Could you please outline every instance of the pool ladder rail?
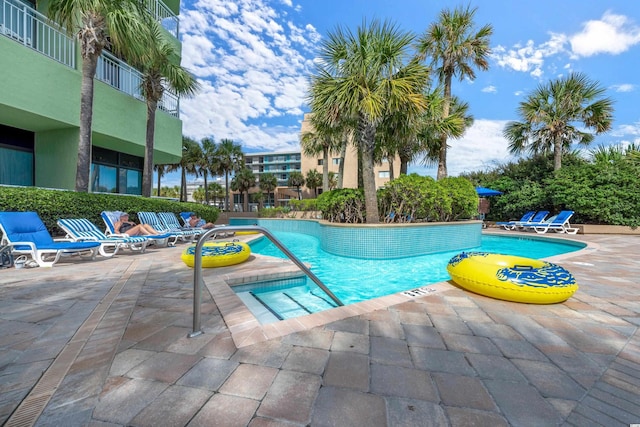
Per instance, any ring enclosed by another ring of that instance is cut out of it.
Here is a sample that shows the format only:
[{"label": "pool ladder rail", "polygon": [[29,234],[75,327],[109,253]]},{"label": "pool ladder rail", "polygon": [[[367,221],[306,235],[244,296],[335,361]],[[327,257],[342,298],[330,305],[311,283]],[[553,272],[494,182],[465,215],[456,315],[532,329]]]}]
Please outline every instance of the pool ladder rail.
[{"label": "pool ladder rail", "polygon": [[230,226],[215,227],[206,231],[198,240],[194,253],[194,282],[193,327],[192,332],[187,335],[191,338],[204,334],[201,328],[201,296],[203,279],[202,278],[202,248],[208,237],[220,232],[229,232],[256,231],[261,233],[266,237],[279,249],[295,264],[321,289],[339,306],[344,305],[322,282],[309,268],[280,242],[270,231],[263,227],[255,225],[241,226]]}]

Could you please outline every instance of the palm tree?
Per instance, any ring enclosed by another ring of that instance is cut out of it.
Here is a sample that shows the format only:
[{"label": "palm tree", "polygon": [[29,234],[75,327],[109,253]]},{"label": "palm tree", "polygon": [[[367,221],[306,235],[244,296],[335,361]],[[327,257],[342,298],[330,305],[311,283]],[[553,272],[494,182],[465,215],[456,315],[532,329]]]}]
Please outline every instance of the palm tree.
[{"label": "palm tree", "polygon": [[211,164],[215,147],[215,141],[211,138],[203,138],[201,141],[203,156],[199,159],[198,164],[198,172],[204,179],[204,199],[207,205],[209,204],[209,196],[208,177],[212,170]]},{"label": "palm tree", "polygon": [[338,184],[338,180],[336,174],[333,172],[329,172],[329,190],[332,190],[337,188]]},{"label": "palm tree", "polygon": [[167,88],[179,96],[193,96],[199,89],[200,85],[192,75],[184,68],[180,66],[180,56],[175,44],[169,41],[160,23],[147,14],[145,19],[147,23],[149,40],[145,54],[132,63],[142,71],[141,92],[146,101],[147,107],[146,139],[142,185],[142,196],[150,197],[152,184],[153,159],[155,124],[156,113],[158,104]]},{"label": "palm tree", "polygon": [[180,162],[181,174],[181,182],[180,201],[185,202],[187,201],[186,178],[187,173],[197,175],[197,167],[198,161],[202,156],[202,150],[200,145],[194,140],[187,137],[183,137],[182,158]]},{"label": "palm tree", "polygon": [[441,143],[443,136],[449,139],[462,137],[467,129],[473,125],[474,117],[468,113],[469,107],[468,103],[462,101],[456,96],[451,97],[449,115],[444,118],[444,108],[445,100],[441,85],[435,89],[427,94],[428,103],[429,107],[418,120],[415,125],[417,145],[415,153],[418,155],[422,154],[423,158],[422,162],[426,165],[439,165],[441,149]]},{"label": "palm tree", "polygon": [[225,210],[229,210],[229,173],[238,171],[244,167],[244,157],[241,146],[230,139],[222,139],[216,148],[214,154],[214,162],[216,166],[216,174],[224,174],[225,178]]},{"label": "palm tree", "polygon": [[215,182],[208,184],[207,191],[208,195],[213,198],[214,205],[217,206],[219,205],[217,203],[218,199],[223,199],[225,194],[224,188],[219,184]]},{"label": "palm tree", "polygon": [[98,60],[104,48],[109,46],[113,50],[130,59],[140,57],[148,46],[143,16],[147,13],[140,8],[143,3],[132,0],[50,0],[49,5],[49,16],[64,27],[70,36],[77,36],[80,42],[82,63],[82,73],[78,154],[75,189],[79,192],[88,192],[91,160],[94,81]]},{"label": "palm tree", "polygon": [[311,79],[309,97],[312,113],[329,118],[336,110],[357,123],[354,134],[354,141],[362,160],[362,172],[367,223],[379,223],[374,169],[374,154],[376,150],[376,133],[381,122],[384,117],[402,108],[409,112],[422,110],[426,106],[422,92],[428,80],[428,69],[416,59],[408,60],[408,50],[414,40],[414,36],[387,22],[381,23],[375,19],[369,26],[365,21],[355,34],[339,27],[322,42],[319,54],[320,61],[317,72]]},{"label": "palm tree", "polygon": [[244,168],[237,172],[232,180],[231,187],[234,191],[239,191],[240,193],[244,193],[243,202],[243,211],[246,212],[248,211],[248,200],[249,198],[248,191],[255,186],[256,182],[256,177],[251,169],[247,168]]},{"label": "palm tree", "polygon": [[[267,203],[270,203],[271,197],[270,198],[271,193],[277,188],[277,180],[276,176],[271,173],[264,173],[260,175],[259,182],[259,187],[262,191],[267,193]],[[275,200],[272,206],[272,208],[275,204]]]},{"label": "palm tree", "polygon": [[319,115],[311,115],[311,123],[313,127],[313,131],[304,133],[301,138],[302,151],[306,156],[315,157],[319,154],[322,154],[323,163],[322,182],[323,191],[328,191],[329,187],[328,183],[329,165],[329,154],[335,151],[341,147],[344,134],[343,124],[336,124],[336,122],[330,123],[326,121],[326,118]]},{"label": "palm tree", "polygon": [[301,200],[302,198],[300,188],[304,185],[305,181],[304,177],[301,172],[295,171],[294,171],[289,174],[288,182],[287,180],[287,186],[291,187],[295,187],[297,190],[298,195],[298,199]]},{"label": "palm tree", "polygon": [[518,106],[518,113],[522,120],[507,123],[502,134],[509,140],[510,153],[519,154],[526,150],[532,153],[543,153],[554,151],[554,172],[561,169],[563,152],[569,149],[572,142],[587,146],[593,141],[595,135],[581,130],[577,125],[592,130],[597,134],[610,131],[613,119],[613,100],[604,96],[606,90],[596,82],[592,81],[583,73],[573,73],[566,77],[556,79],[541,85]]},{"label": "palm tree", "polygon": [[169,170],[170,165],[156,164],[155,166],[154,164],[154,169],[157,173],[157,196],[161,196],[161,179]]},{"label": "palm tree", "polygon": [[[490,52],[489,42],[494,29],[488,23],[475,32],[474,18],[477,8],[472,9],[468,5],[466,8],[459,7],[453,10],[445,9],[441,12],[438,21],[430,25],[422,37],[418,41],[418,50],[421,58],[430,58],[431,66],[436,72],[440,82],[444,87],[443,119],[447,119],[450,113],[452,77],[456,76],[461,81],[466,78],[472,80],[476,79],[474,69],[487,70],[489,66],[488,59]],[[440,139],[437,179],[445,178],[447,174],[447,134],[441,134]]]},{"label": "palm tree", "polygon": [[[314,169],[310,169],[307,173],[305,180],[307,188],[308,188],[314,192],[315,197],[317,197],[317,191],[318,187],[322,186],[324,191],[323,177],[318,171]],[[328,172],[327,174],[327,192],[328,190]]]}]

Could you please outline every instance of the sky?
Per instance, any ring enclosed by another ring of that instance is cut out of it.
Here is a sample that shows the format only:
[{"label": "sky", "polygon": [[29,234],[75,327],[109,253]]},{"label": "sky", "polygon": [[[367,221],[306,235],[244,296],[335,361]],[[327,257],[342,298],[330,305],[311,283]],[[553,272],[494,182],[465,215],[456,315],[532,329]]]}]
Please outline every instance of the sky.
[{"label": "sky", "polygon": [[[468,104],[475,121],[462,138],[450,141],[447,164],[450,177],[465,172],[487,170],[516,159],[508,153],[508,143],[501,134],[507,121],[518,120],[517,107],[538,86],[573,72],[582,72],[606,89],[606,95],[614,100],[614,122],[611,132],[597,136],[592,146],[640,143],[640,2],[625,0],[538,0],[534,1],[476,0],[471,2],[411,0],[181,0],[180,37],[182,44],[182,65],[195,75],[203,86],[197,97],[180,99],[183,134],[198,140],[211,136],[217,141],[226,137],[242,145],[244,152],[270,152],[299,150],[300,127],[304,113],[309,112],[307,101],[308,80],[315,70],[314,61],[321,40],[339,27],[355,30],[366,20],[387,20],[419,37],[443,10],[469,5],[477,9],[475,17],[476,29],[486,24],[493,25],[488,71],[477,71],[475,80],[453,81],[452,92]],[[435,177],[435,168],[417,164],[410,165],[409,171]],[[178,185],[178,174],[165,177],[162,185]]]}]

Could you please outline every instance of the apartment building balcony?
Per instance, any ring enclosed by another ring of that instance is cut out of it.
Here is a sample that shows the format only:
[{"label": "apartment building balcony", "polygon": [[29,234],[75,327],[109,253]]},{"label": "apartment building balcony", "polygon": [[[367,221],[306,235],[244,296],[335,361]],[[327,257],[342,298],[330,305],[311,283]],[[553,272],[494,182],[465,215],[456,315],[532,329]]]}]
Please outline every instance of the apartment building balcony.
[{"label": "apartment building balcony", "polygon": [[[66,66],[71,69],[77,70],[79,65],[76,41],[67,35],[66,30],[59,26],[55,26],[47,17],[31,7],[17,0],[0,0],[0,36],[4,36],[20,44]],[[122,60],[116,57],[104,50],[99,59],[95,78],[139,100],[144,101],[140,88],[143,76],[140,72]],[[165,90],[163,97],[158,104],[158,108],[175,117],[179,117],[179,97],[169,90]],[[153,13],[161,17],[171,12],[160,0],[147,0],[148,6],[153,7]],[[169,16],[161,21],[169,23],[174,22]],[[173,15],[175,19],[175,34],[177,35],[177,17]]]}]

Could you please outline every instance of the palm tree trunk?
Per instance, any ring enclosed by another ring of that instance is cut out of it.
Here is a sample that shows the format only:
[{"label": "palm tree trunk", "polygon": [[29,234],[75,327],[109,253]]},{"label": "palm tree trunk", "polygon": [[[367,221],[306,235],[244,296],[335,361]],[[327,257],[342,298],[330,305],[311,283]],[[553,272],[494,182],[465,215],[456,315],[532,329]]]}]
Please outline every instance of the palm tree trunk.
[{"label": "palm tree trunk", "polygon": [[229,172],[227,171],[225,171],[225,211],[229,211],[229,185]]},{"label": "palm tree trunk", "polygon": [[[325,192],[329,190],[329,181],[328,177],[329,167],[329,152],[328,148],[325,144],[323,147],[323,179],[322,186],[323,192]],[[316,188],[316,192],[317,194],[317,190]]]},{"label": "palm tree trunk", "polygon": [[407,175],[408,167],[408,161],[401,156],[400,157],[400,175]]},{"label": "palm tree trunk", "polygon": [[144,162],[142,182],[142,196],[147,197],[151,197],[153,169],[153,159],[154,139],[155,121],[157,104],[158,100],[148,97],[147,102],[147,113],[146,138]]},{"label": "palm tree trunk", "polygon": [[83,58],[82,65],[82,73],[81,94],[80,117],[77,167],[75,188],[77,192],[89,192],[89,182],[91,161],[93,100],[94,94],[94,78],[100,51],[94,55]]},{"label": "palm tree trunk", "polygon": [[344,164],[346,156],[347,145],[347,141],[345,140],[341,146],[340,161],[338,172],[337,188],[342,190],[343,186],[344,166]]},{"label": "palm tree trunk", "polygon": [[180,201],[182,202],[186,202],[187,195],[186,186],[186,171],[184,167],[182,167],[181,170],[181,180],[180,197]]},{"label": "palm tree trunk", "polygon": [[245,191],[245,196],[243,202],[243,206],[244,212],[248,212],[248,208],[249,190]]},{"label": "palm tree trunk", "polygon": [[203,176],[204,177],[205,195],[205,201],[207,206],[209,206],[209,197],[208,188],[208,184],[207,180],[208,174],[206,171]]},{"label": "palm tree trunk", "polygon": [[[439,180],[447,177],[447,166],[446,162],[447,154],[447,137],[444,133],[440,138],[440,143],[439,158],[437,176],[437,180]],[[444,80],[444,92],[443,105],[442,120],[449,118],[451,98],[451,89],[452,75],[447,73]]]},{"label": "palm tree trunk", "polygon": [[158,167],[157,186],[157,196],[160,197],[161,195],[161,179],[162,175],[164,172],[164,166],[160,166]]},{"label": "palm tree trunk", "polygon": [[562,157],[562,141],[559,135],[556,135],[554,141],[554,171],[557,171],[561,169]]},{"label": "palm tree trunk", "polygon": [[375,133],[375,127],[370,123],[361,123],[362,131],[360,134],[361,141],[359,142],[360,150],[360,156],[362,160],[362,179],[365,199],[366,219],[366,224],[376,224],[380,222],[378,208],[375,180],[374,163]]},{"label": "palm tree trunk", "polygon": [[394,180],[394,164],[393,159],[392,157],[388,157],[387,159],[389,167],[389,173],[390,181],[393,180]]}]

